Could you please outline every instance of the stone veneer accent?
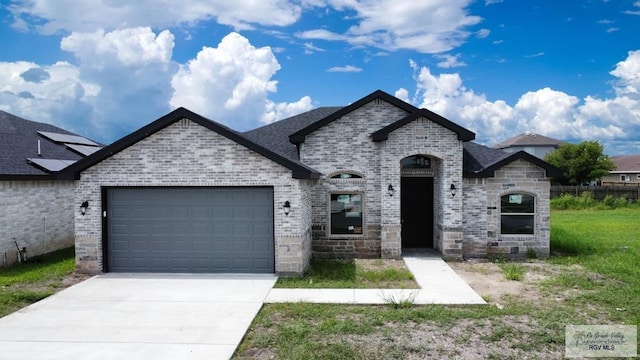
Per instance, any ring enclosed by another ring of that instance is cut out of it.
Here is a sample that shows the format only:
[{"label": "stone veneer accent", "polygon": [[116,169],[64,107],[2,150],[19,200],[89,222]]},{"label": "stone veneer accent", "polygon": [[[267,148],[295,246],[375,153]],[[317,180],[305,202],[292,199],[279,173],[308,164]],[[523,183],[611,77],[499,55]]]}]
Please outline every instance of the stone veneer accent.
[{"label": "stone veneer accent", "polygon": [[17,262],[18,254],[13,239],[17,241],[20,248],[26,247],[28,258],[72,246],[74,240],[73,213],[80,205],[74,203],[74,181],[46,180],[12,180],[10,181],[0,181],[0,237],[0,267],[6,253],[7,265]]},{"label": "stone veneer accent", "polygon": [[[546,171],[524,160],[517,160],[495,171],[494,177],[478,179],[471,178],[465,179],[464,192],[465,197],[464,226],[464,255],[470,257],[485,257],[489,255],[502,255],[515,258],[524,257],[529,249],[535,250],[539,257],[549,257],[550,229],[550,206],[549,202],[550,180],[544,176]],[[526,193],[535,196],[535,229],[533,235],[504,235],[500,233],[500,200],[502,196],[511,193]]]},{"label": "stone veneer accent", "polygon": [[[88,200],[90,205],[85,216],[75,213],[76,262],[78,271],[89,273],[99,273],[103,272],[102,250],[102,192],[104,187],[133,186],[271,186],[274,191],[275,272],[281,275],[301,275],[308,265],[311,254],[311,188],[315,181],[293,179],[290,170],[196,123],[183,119],[155,133],[118,153],[83,171],[78,184],[74,204]],[[285,201],[291,201],[291,211],[287,217],[283,213],[282,206]]]}]

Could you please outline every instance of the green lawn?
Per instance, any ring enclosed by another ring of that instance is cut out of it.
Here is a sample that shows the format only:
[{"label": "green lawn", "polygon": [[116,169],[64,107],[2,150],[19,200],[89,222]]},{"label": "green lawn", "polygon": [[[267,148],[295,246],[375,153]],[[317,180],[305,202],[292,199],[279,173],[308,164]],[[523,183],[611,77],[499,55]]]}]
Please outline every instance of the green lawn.
[{"label": "green lawn", "polygon": [[447,358],[484,359],[559,359],[564,357],[564,338],[566,325],[597,324],[637,324],[640,310],[640,208],[615,210],[551,211],[552,257],[537,267],[508,263],[501,267],[506,275],[515,279],[524,276],[524,267],[530,271],[540,267],[540,273],[527,274],[543,278],[535,286],[540,295],[534,299],[521,296],[504,296],[488,306],[411,306],[407,307],[316,304],[267,304],[262,308],[235,354],[236,359],[398,359]]},{"label": "green lawn", "polygon": [[65,279],[74,271],[75,267],[74,248],[69,248],[54,252],[43,257],[29,259],[28,262],[14,265],[5,269],[0,269],[0,317],[4,316],[10,313],[46,297],[67,286]]},{"label": "green lawn", "polygon": [[607,317],[617,322],[629,324],[638,324],[640,317],[640,208],[628,209],[606,210],[595,211],[585,210],[552,211],[551,244],[552,252],[557,252],[564,255],[552,257],[550,261],[559,264],[578,264],[598,276],[580,275],[571,275],[561,276],[558,280],[573,288],[588,290],[576,298],[577,302],[583,301],[597,303],[607,311]]},{"label": "green lawn", "polygon": [[299,278],[280,278],[274,286],[278,288],[395,288],[404,289],[419,288],[412,274],[406,267],[403,261],[399,260],[365,259],[351,259],[349,260],[313,260],[304,276]]}]

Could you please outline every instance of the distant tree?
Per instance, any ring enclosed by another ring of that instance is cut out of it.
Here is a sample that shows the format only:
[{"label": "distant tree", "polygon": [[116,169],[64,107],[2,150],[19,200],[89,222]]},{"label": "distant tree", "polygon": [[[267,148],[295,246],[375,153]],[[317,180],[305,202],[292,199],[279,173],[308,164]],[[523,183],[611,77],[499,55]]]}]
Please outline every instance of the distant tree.
[{"label": "distant tree", "polygon": [[549,153],[544,157],[546,161],[564,171],[564,178],[559,182],[571,185],[577,185],[587,183],[601,178],[607,174],[616,167],[612,160],[604,153],[604,147],[597,141],[584,141],[578,144],[563,144],[557,149]]}]

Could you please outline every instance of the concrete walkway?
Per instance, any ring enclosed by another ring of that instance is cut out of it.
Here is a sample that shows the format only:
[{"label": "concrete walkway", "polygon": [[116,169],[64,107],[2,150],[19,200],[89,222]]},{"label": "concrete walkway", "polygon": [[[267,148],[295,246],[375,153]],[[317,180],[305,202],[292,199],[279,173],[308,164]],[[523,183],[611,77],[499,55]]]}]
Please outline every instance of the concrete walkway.
[{"label": "concrete walkway", "polygon": [[34,359],[81,359],[86,360],[103,359],[126,360],[159,359],[227,359],[232,356],[277,278],[273,275],[226,275],[108,274],[91,278],[12,314],[0,319],[0,359]]},{"label": "concrete walkway", "polygon": [[400,289],[287,289],[277,288],[270,291],[265,301],[267,303],[298,302],[321,303],[366,304],[384,304],[395,302],[409,301],[415,304],[487,304],[484,300],[461,278],[446,264],[438,254],[428,253],[414,253],[404,256],[405,263],[414,276],[420,288],[404,290]]},{"label": "concrete walkway", "polygon": [[272,289],[277,277],[272,275],[227,275],[111,274],[97,276],[64,290],[50,297],[0,319],[0,359],[87,359],[131,359],[227,359],[231,357],[263,303],[294,302],[361,304],[384,304],[394,302],[410,301],[415,304],[485,304],[481,297],[470,288],[438,255],[420,253],[404,256],[404,261],[422,288],[409,290],[391,289]]}]

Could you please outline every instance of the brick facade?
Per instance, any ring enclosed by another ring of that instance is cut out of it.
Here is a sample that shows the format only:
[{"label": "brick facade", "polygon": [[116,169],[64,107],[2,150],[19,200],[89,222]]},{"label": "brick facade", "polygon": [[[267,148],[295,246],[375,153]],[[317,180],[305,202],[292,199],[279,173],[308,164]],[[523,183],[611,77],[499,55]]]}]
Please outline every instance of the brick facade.
[{"label": "brick facade", "polygon": [[[443,121],[430,120],[426,111],[407,116],[411,107],[396,106],[380,97],[370,101],[363,101],[351,110],[304,135],[304,140],[297,145],[300,162],[321,174],[319,179],[294,179],[291,169],[258,152],[252,150],[196,122],[185,119],[173,123],[81,171],[74,202],[77,269],[91,273],[102,273],[102,196],[104,187],[136,186],[269,186],[274,190],[274,226],[275,272],[281,275],[298,275],[305,271],[311,258],[398,257],[402,256],[401,183],[403,176],[424,176],[433,178],[433,228],[425,229],[424,237],[433,239],[433,247],[448,258],[485,257],[494,253],[518,257],[533,249],[541,258],[549,255],[549,182],[544,169],[522,159],[510,162],[482,178],[464,178],[463,173],[465,146],[461,138],[470,139],[474,134]],[[500,235],[500,197],[512,193],[526,193],[535,197],[535,230],[533,235]],[[362,232],[344,235],[331,234],[331,194],[361,194]],[[401,168],[401,160],[414,155],[427,156],[432,166],[418,174]],[[84,217],[75,208],[84,201],[89,201],[90,207]],[[374,141],[372,134],[392,124],[391,131]],[[292,205],[287,217],[281,208],[286,200]],[[356,174],[351,178],[331,178],[340,173]],[[389,184],[395,189],[394,197],[388,194]],[[458,191],[451,195],[452,184]]]},{"label": "brick facade", "polygon": [[4,263],[5,255],[7,265],[15,263],[19,257],[13,238],[17,241],[20,248],[26,247],[28,258],[63,248],[73,246],[74,237],[73,218],[73,212],[78,204],[73,203],[74,185],[73,181],[43,180],[21,180],[17,181],[0,181],[0,243],[0,264]]},{"label": "brick facade", "polygon": [[[385,257],[396,258],[401,256],[400,196],[388,196],[387,189],[390,184],[401,193],[401,160],[411,155],[425,155],[432,159],[434,170],[434,224],[436,229],[433,234],[435,246],[446,255],[456,257],[462,256],[462,201],[460,196],[451,197],[448,190],[451,184],[462,185],[462,143],[454,132],[424,118],[412,122],[392,132],[387,141],[373,143],[370,134],[406,116],[406,112],[382,100],[375,100],[319,129],[308,135],[300,148],[300,157],[302,162],[320,171],[323,175],[314,189],[313,216],[313,252],[315,257]],[[364,195],[364,230],[362,235],[331,235],[329,229],[329,194],[342,192],[349,193],[360,193]],[[349,171],[363,176],[357,179],[331,179],[332,174]]]},{"label": "brick facade", "polygon": [[[274,189],[274,227],[276,272],[280,274],[300,274],[305,270],[311,255],[311,224],[310,205],[312,180],[294,180],[290,170],[196,123],[185,119],[177,122],[155,133],[118,153],[83,171],[77,185],[75,203],[79,204],[86,200],[90,205],[85,216],[75,211],[76,260],[78,270],[88,273],[99,273],[103,271],[102,250],[102,207],[101,200],[103,187],[137,186],[268,186]],[[291,204],[290,214],[285,217],[282,207],[286,200]]]},{"label": "brick facade", "polygon": [[[521,160],[517,160],[495,171],[492,178],[475,178],[465,179],[464,190],[465,203],[464,216],[464,254],[468,257],[484,257],[492,255],[501,255],[518,258],[525,257],[528,251],[535,251],[538,257],[548,257],[550,251],[549,247],[550,235],[550,206],[549,201],[550,181],[545,176],[544,170],[528,162]],[[502,196],[516,193],[521,193],[533,195],[535,199],[535,218],[534,235],[511,235],[501,234],[500,227],[501,215],[500,200]]]}]

